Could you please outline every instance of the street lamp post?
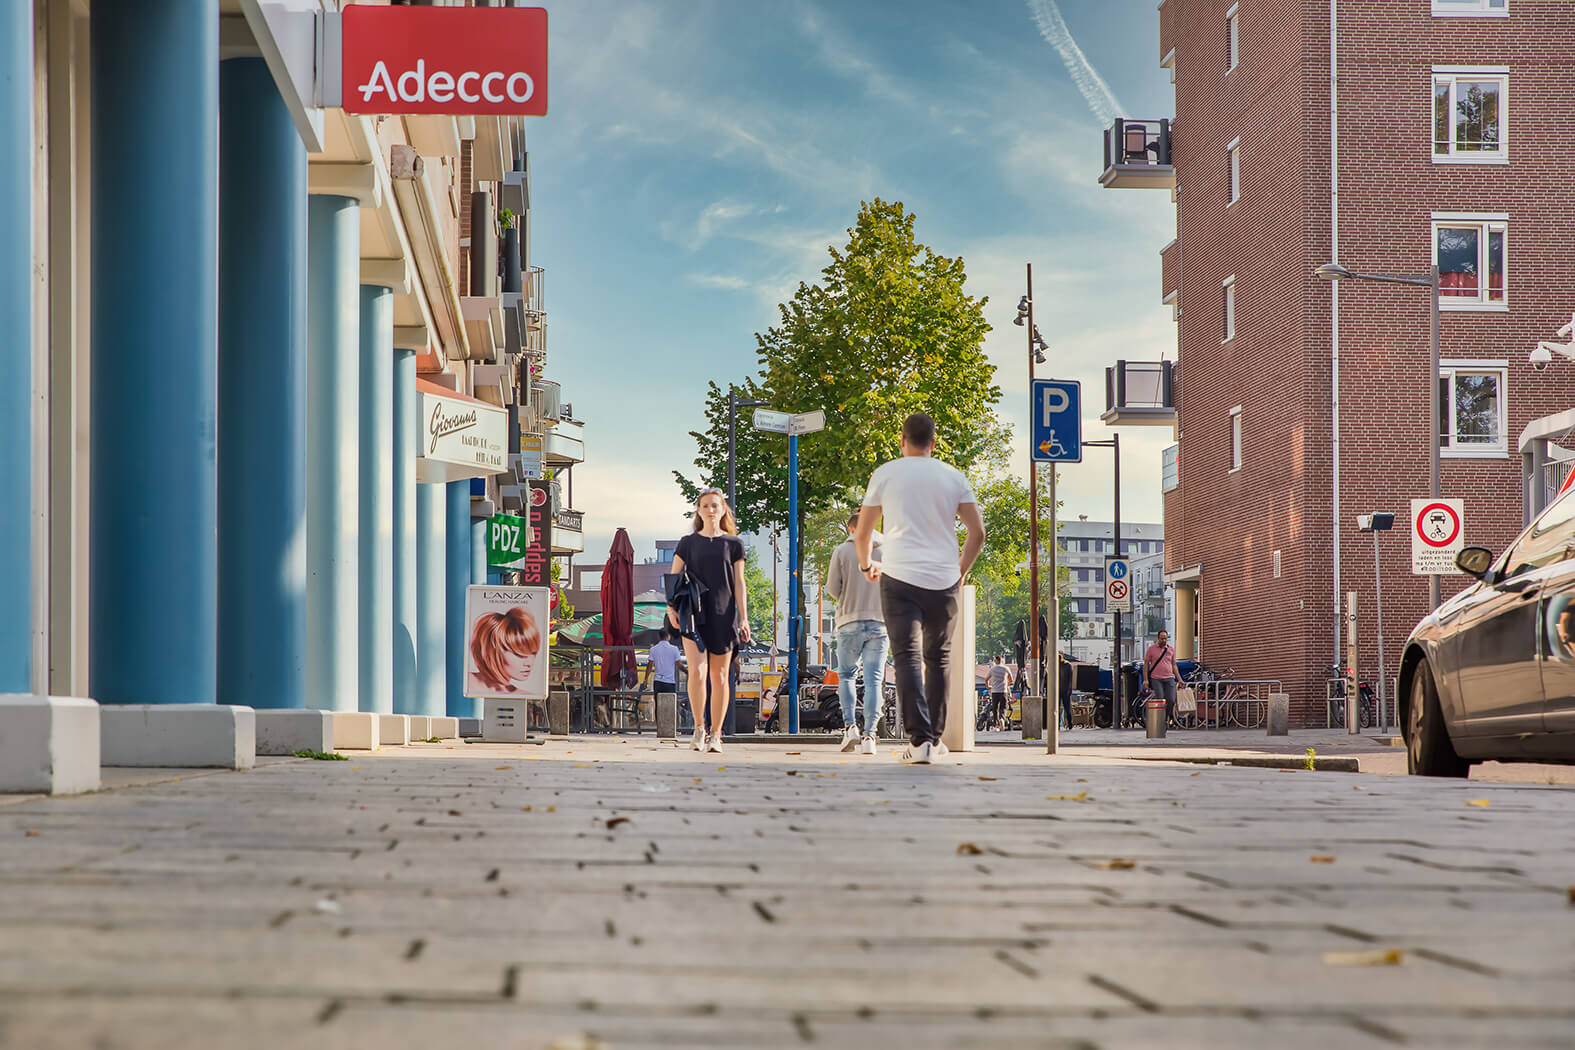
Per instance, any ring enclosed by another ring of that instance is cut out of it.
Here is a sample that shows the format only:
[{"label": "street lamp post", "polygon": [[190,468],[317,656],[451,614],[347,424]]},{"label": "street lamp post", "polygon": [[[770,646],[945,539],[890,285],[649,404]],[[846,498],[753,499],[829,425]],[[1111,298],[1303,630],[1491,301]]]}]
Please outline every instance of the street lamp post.
[{"label": "street lamp post", "polygon": [[[1426,389],[1430,423],[1429,452],[1430,497],[1435,501],[1440,498],[1440,423],[1437,391],[1440,353],[1440,284],[1438,266],[1430,266],[1426,275],[1418,276],[1368,274],[1352,271],[1338,262],[1330,262],[1316,269],[1318,276],[1329,281],[1356,279],[1429,288],[1431,293],[1430,339],[1430,369]],[[1440,604],[1441,576],[1431,573],[1429,588],[1431,608],[1436,609]]]},{"label": "street lamp post", "polygon": [[748,399],[740,400],[737,396],[736,387],[730,384],[728,395],[729,402],[728,419],[729,440],[728,453],[728,502],[736,518],[738,512],[736,492],[736,413],[739,408],[764,406],[768,402],[761,400]]},{"label": "street lamp post", "polygon": [[[1029,614],[1030,694],[1036,702],[1043,702],[1043,684],[1040,680],[1041,659],[1039,633],[1040,610],[1037,464],[1030,449],[1029,466],[1029,555],[1031,606]],[[1026,293],[1020,301],[1014,325],[1026,327],[1028,338],[1028,353],[1027,357],[1029,388],[1033,389],[1036,363],[1044,363],[1046,344],[1033,320],[1032,262],[1026,264]],[[1053,732],[1049,722],[1052,713],[1047,706],[1044,721],[1047,734]],[[1051,499],[1054,504],[1054,472],[1052,468]],[[1029,429],[1031,445],[1032,423]]]}]

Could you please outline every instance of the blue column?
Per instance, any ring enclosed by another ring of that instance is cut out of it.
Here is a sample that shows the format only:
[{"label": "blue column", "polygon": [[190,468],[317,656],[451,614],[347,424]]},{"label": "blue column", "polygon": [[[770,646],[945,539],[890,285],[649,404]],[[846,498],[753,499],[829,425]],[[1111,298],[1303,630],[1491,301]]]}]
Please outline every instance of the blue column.
[{"label": "blue column", "polygon": [[483,518],[471,519],[469,527],[471,560],[470,584],[487,584],[489,580],[489,572],[487,562],[487,542],[486,538],[487,520]]},{"label": "blue column", "polygon": [[447,684],[446,673],[447,598],[446,489],[441,483],[424,483],[416,485],[417,540],[417,637],[415,714],[441,717],[448,713],[446,699]]},{"label": "blue column", "polygon": [[110,703],[214,702],[216,693],[216,478],[219,0],[146,0],[133,4],[96,4],[91,21],[91,331],[90,683],[95,699]]},{"label": "blue column", "polygon": [[32,544],[31,540],[32,480],[32,282],[33,48],[33,4],[27,3],[0,4],[0,228],[10,231],[0,246],[0,371],[7,379],[0,387],[0,577],[6,581],[7,596],[0,603],[0,693],[32,693]]},{"label": "blue column", "polygon": [[393,291],[385,286],[362,285],[360,289],[360,450],[359,585],[360,711],[393,713],[393,610],[392,606],[393,472]]},{"label": "blue column", "polygon": [[419,433],[419,399],[416,389],[416,353],[408,350],[393,351],[392,397],[393,405],[391,489],[391,569],[392,689],[394,713],[427,714],[418,704],[417,661],[418,657],[417,540],[415,463]]},{"label": "blue column", "polygon": [[263,59],[242,57],[221,63],[218,381],[219,462],[218,483],[218,563],[217,698],[225,703],[264,708],[304,707],[305,591],[305,417],[307,162],[304,146]]},{"label": "blue column", "polygon": [[472,568],[469,507],[471,485],[469,479],[446,484],[447,588],[447,672],[446,715],[453,717],[475,717],[475,701],[464,696],[465,618],[466,590],[470,583]]},{"label": "blue column", "polygon": [[306,688],[307,706],[336,711],[359,710],[358,552],[359,500],[359,206],[355,199],[333,195],[313,195],[308,202],[309,293],[308,297],[307,410],[307,515]]},{"label": "blue column", "polygon": [[798,661],[801,618],[800,602],[798,510],[798,435],[789,435],[789,564],[788,581],[790,601],[788,632],[790,650],[788,676],[788,732],[795,734],[799,731],[799,711],[797,702],[799,667]]}]

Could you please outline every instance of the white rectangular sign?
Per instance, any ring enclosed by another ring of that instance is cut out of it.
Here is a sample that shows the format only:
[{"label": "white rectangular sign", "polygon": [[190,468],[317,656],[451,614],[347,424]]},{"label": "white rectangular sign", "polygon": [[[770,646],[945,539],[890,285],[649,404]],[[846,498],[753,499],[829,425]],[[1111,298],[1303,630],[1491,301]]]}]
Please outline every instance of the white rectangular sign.
[{"label": "white rectangular sign", "polygon": [[792,435],[802,435],[817,432],[825,428],[825,414],[823,410],[815,410],[810,412],[797,414],[790,417],[788,432]]},{"label": "white rectangular sign", "polygon": [[421,482],[454,481],[500,473],[508,467],[505,443],[507,432],[507,411],[471,398],[441,395],[424,389],[421,393],[422,433],[417,464],[417,480]]},{"label": "white rectangular sign", "polygon": [[1455,557],[1464,546],[1463,499],[1411,499],[1410,504],[1410,527],[1412,546],[1412,573],[1418,575],[1443,575],[1459,572],[1454,563]]},{"label": "white rectangular sign", "polygon": [[789,413],[757,408],[753,415],[753,424],[756,429],[780,433],[789,433],[793,417]]},{"label": "white rectangular sign", "polygon": [[1130,562],[1123,558],[1107,557],[1105,561],[1105,583],[1106,587],[1105,608],[1106,613],[1130,613],[1132,609],[1131,593]]},{"label": "white rectangular sign", "polygon": [[522,699],[547,699],[548,634],[550,629],[547,587],[527,587],[478,585],[467,587],[465,650],[465,696]]}]

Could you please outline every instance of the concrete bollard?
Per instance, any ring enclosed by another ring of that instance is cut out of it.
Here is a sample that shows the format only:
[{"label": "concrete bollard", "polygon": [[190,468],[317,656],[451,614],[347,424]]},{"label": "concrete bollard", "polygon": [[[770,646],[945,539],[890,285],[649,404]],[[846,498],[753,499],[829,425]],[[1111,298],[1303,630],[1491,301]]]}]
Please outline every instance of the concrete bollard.
[{"label": "concrete bollard", "polygon": [[658,693],[655,698],[655,707],[656,736],[660,739],[676,739],[678,718],[677,701],[677,693]]},{"label": "concrete bollard", "polygon": [[1276,736],[1287,736],[1289,729],[1289,693],[1271,693],[1268,698],[1267,713],[1267,735]]},{"label": "concrete bollard", "polygon": [[1027,696],[1021,701],[1022,723],[1022,736],[1024,740],[1041,740],[1044,730],[1043,720],[1044,708],[1044,701],[1043,697]]},{"label": "concrete bollard", "polygon": [[554,690],[550,692],[548,703],[548,713],[549,735],[566,736],[569,732],[569,724],[570,696],[568,690]]}]

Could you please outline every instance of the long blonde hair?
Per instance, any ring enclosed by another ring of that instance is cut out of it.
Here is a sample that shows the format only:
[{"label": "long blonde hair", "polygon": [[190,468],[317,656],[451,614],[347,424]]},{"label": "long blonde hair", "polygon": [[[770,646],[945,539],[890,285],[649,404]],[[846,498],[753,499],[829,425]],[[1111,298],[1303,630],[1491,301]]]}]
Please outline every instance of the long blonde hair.
[{"label": "long blonde hair", "polygon": [[697,499],[694,512],[692,516],[692,531],[697,534],[703,530],[703,521],[699,509],[699,503],[709,496],[714,495],[721,501],[723,511],[719,526],[724,533],[734,535],[738,534],[737,524],[728,500],[720,488],[708,487],[701,490]]}]

